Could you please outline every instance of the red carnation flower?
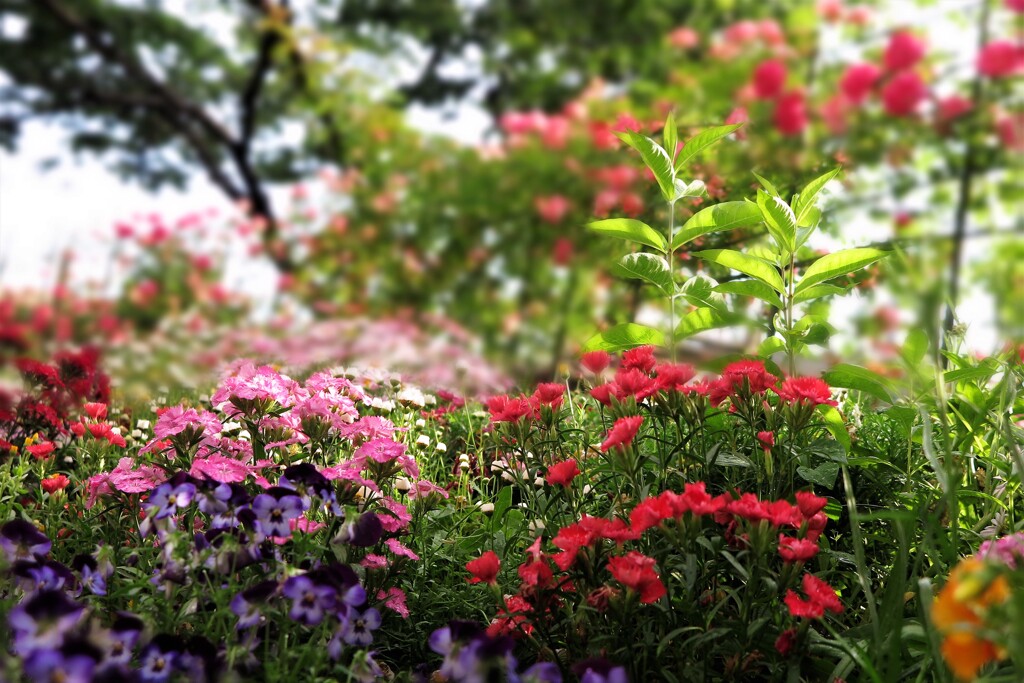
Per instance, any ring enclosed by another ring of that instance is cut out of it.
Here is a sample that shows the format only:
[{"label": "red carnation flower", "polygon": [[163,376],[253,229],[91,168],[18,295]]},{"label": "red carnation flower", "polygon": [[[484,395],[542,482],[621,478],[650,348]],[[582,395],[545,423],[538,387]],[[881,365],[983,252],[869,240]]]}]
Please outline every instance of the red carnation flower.
[{"label": "red carnation flower", "polygon": [[104,420],[107,416],[107,405],[103,403],[93,402],[89,402],[84,405],[84,410],[89,417],[94,420]]},{"label": "red carnation flower", "polygon": [[683,391],[686,384],[695,376],[696,372],[692,365],[685,364],[662,364],[655,367],[656,377],[656,385],[658,390],[667,392],[676,391]]},{"label": "red carnation flower", "polygon": [[985,45],[978,54],[977,61],[979,72],[987,77],[998,78],[1012,75],[1024,66],[1024,50],[1009,40],[996,40]]},{"label": "red carnation flower", "polygon": [[800,598],[798,594],[792,590],[788,590],[784,599],[784,601],[791,615],[796,618],[819,619],[824,615],[824,607],[819,604],[812,601]]},{"label": "red carnation flower", "polygon": [[63,474],[57,474],[42,480],[40,484],[45,493],[52,494],[65,488],[69,485],[69,480],[67,476]]},{"label": "red carnation flower", "polygon": [[893,77],[882,89],[881,95],[885,112],[892,116],[912,116],[928,96],[928,89],[921,77],[915,71],[904,71]]},{"label": "red carnation flower", "polygon": [[779,635],[774,644],[775,648],[783,657],[787,656],[795,644],[797,639],[797,628],[791,628],[784,631]]},{"label": "red carnation flower", "polygon": [[805,519],[810,519],[814,517],[827,505],[827,498],[817,496],[809,491],[800,491],[795,494],[796,503]]},{"label": "red carnation flower", "polygon": [[24,448],[38,460],[43,460],[49,457],[55,449],[55,445],[51,442],[46,441],[31,445]]},{"label": "red carnation flower", "polygon": [[655,602],[666,594],[666,590],[658,575],[654,569],[655,559],[634,551],[630,551],[627,555],[620,557],[613,557],[609,559],[608,568],[614,578],[626,587],[639,593],[641,603],[648,604]]},{"label": "red carnation flower", "polygon": [[736,361],[726,366],[722,372],[721,381],[723,386],[728,388],[730,393],[743,388],[745,383],[748,387],[752,393],[762,393],[773,386],[779,379],[767,371],[762,361]]},{"label": "red carnation flower", "polygon": [[607,383],[594,387],[590,392],[591,396],[596,400],[606,406],[610,406],[611,398],[616,387],[613,383]]},{"label": "red carnation flower", "polygon": [[632,529],[635,533],[639,534],[648,529],[657,526],[663,521],[674,517],[674,511],[669,501],[665,498],[660,496],[647,498],[639,503],[630,513],[630,520]]},{"label": "red carnation flower", "polygon": [[612,390],[617,399],[622,400],[632,395],[638,402],[656,393],[658,389],[657,383],[644,372],[638,368],[621,368],[616,374]]},{"label": "red carnation flower", "polygon": [[785,64],[779,60],[770,59],[762,62],[755,68],[752,78],[754,94],[758,99],[774,99],[782,93],[787,77],[787,70]]},{"label": "red carnation flower", "polygon": [[837,406],[837,402],[831,399],[831,390],[828,384],[822,379],[813,377],[792,377],[786,379],[779,388],[774,389],[785,403],[804,403],[814,405],[824,405]]},{"label": "red carnation flower", "polygon": [[551,558],[559,568],[565,571],[575,562],[578,552],[581,548],[588,547],[596,540],[596,535],[582,524],[576,523],[560,529],[551,543],[563,551],[556,554]]},{"label": "red carnation flower", "polygon": [[534,410],[528,399],[521,397],[512,397],[505,395],[490,397],[486,403],[488,409],[491,414],[491,423],[510,422],[517,422],[525,417],[534,415]]},{"label": "red carnation flower", "polygon": [[645,345],[627,351],[623,354],[622,359],[621,367],[626,370],[635,368],[645,373],[649,373],[655,366],[657,362],[654,356],[654,350],[653,346]]},{"label": "red carnation flower", "polygon": [[925,43],[919,38],[908,31],[899,31],[892,35],[884,53],[884,65],[888,71],[895,72],[911,68],[924,57],[926,50]]},{"label": "red carnation flower", "polygon": [[581,358],[580,362],[584,369],[596,375],[600,373],[610,365],[610,355],[605,351],[599,351],[586,352]]},{"label": "red carnation flower", "polygon": [[607,437],[600,447],[604,453],[614,447],[623,447],[631,444],[644,420],[642,416],[631,416],[618,419],[614,424]]},{"label": "red carnation flower", "polygon": [[870,93],[881,75],[881,71],[876,65],[868,63],[849,65],[840,80],[839,85],[841,91],[851,103],[861,104]]},{"label": "red carnation flower", "polygon": [[766,452],[770,450],[775,444],[775,436],[773,432],[769,431],[759,431],[756,438]]},{"label": "red carnation flower", "polygon": [[804,591],[810,599],[820,604],[827,610],[837,614],[843,612],[843,606],[835,590],[825,581],[811,574],[805,574],[802,579],[802,586]]},{"label": "red carnation flower", "polygon": [[819,547],[816,542],[808,539],[798,539],[785,536],[780,534],[778,551],[780,556],[785,563],[805,562],[813,558],[819,552]]},{"label": "red carnation flower", "polygon": [[500,569],[500,560],[497,554],[493,551],[487,551],[480,557],[467,563],[465,568],[474,576],[468,579],[469,584],[474,584],[483,582],[489,585],[495,585],[497,581],[497,576]]},{"label": "red carnation flower", "polygon": [[773,117],[775,127],[782,135],[793,136],[801,134],[808,124],[808,118],[806,104],[803,93],[799,91],[792,91],[782,95],[777,99]]},{"label": "red carnation flower", "polygon": [[571,486],[573,479],[581,473],[575,459],[570,459],[555,464],[548,468],[546,480],[549,485],[560,485],[567,488]]},{"label": "red carnation flower", "polygon": [[531,398],[537,403],[555,408],[561,407],[563,400],[563,396],[565,392],[565,386],[560,383],[540,383]]}]

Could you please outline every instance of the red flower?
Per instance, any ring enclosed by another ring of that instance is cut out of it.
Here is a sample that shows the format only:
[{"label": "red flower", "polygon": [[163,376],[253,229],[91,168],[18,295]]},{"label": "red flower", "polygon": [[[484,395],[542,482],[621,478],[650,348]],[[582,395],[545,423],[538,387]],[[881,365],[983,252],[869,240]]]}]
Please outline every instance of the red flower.
[{"label": "red flower", "polygon": [[561,195],[553,195],[551,196],[536,197],[534,201],[534,206],[541,219],[550,224],[559,224],[571,209],[571,205],[568,199]]},{"label": "red flower", "polygon": [[816,542],[808,539],[798,539],[785,536],[780,534],[778,552],[784,562],[788,563],[801,562],[805,562],[811,559],[818,553],[819,547]]},{"label": "red flower", "polygon": [[580,474],[578,465],[575,459],[570,459],[555,464],[548,468],[546,482],[551,485],[560,485],[569,489],[574,478]]},{"label": "red flower", "polygon": [[821,618],[826,610],[836,613],[842,613],[843,607],[834,589],[824,581],[810,574],[804,574],[802,578],[802,587],[808,598],[803,600],[794,590],[789,590],[785,598],[785,603],[793,617],[815,619]]},{"label": "red flower", "polygon": [[1009,40],[997,40],[989,43],[982,48],[978,56],[977,61],[979,72],[987,77],[998,78],[1012,75],[1024,66],[1024,51],[1018,46]]},{"label": "red flower", "polygon": [[495,585],[497,581],[497,576],[500,569],[500,559],[494,551],[487,551],[480,557],[467,563],[465,568],[474,576],[467,581],[471,584],[479,583],[483,582],[489,585]]},{"label": "red flower", "polygon": [[63,474],[57,474],[42,480],[40,485],[45,492],[49,494],[52,494],[65,488],[69,485],[69,480],[67,476]]},{"label": "red flower", "polygon": [[596,400],[606,406],[610,406],[610,400],[616,387],[613,382],[595,386],[590,392],[591,396]]},{"label": "red flower", "polygon": [[805,574],[802,579],[802,586],[804,591],[810,599],[820,604],[826,609],[837,614],[843,612],[843,606],[838,596],[833,587],[823,580],[811,574]]},{"label": "red flower", "polygon": [[817,496],[809,491],[798,491],[795,495],[797,505],[805,518],[810,519],[814,517],[827,505],[827,498]]},{"label": "red flower", "polygon": [[89,417],[94,420],[104,420],[107,416],[107,405],[103,403],[89,402],[84,405],[84,410]]},{"label": "red flower", "polygon": [[911,68],[924,57],[926,50],[924,42],[919,38],[908,31],[899,31],[892,35],[884,53],[884,65],[888,71],[893,72]]},{"label": "red flower", "polygon": [[614,447],[623,447],[631,444],[643,422],[643,416],[632,416],[618,419],[614,424],[607,437],[600,447],[604,453]]},{"label": "red flower", "polygon": [[676,391],[682,391],[684,387],[696,374],[695,370],[692,365],[684,364],[662,364],[655,367],[656,375],[656,385],[658,390],[667,392]]},{"label": "red flower", "polygon": [[513,595],[505,598],[505,605],[487,628],[487,634],[493,638],[508,635],[514,636],[523,635],[529,636],[533,630],[533,626],[526,615],[533,610],[530,604],[522,597],[518,595]]},{"label": "red flower", "polygon": [[631,551],[626,556],[609,558],[608,566],[609,570],[615,579],[628,588],[640,593],[640,603],[649,604],[655,602],[666,594],[666,589],[654,569],[655,559],[641,554],[635,551]]},{"label": "red flower", "polygon": [[769,518],[770,514],[766,507],[766,504],[758,499],[757,496],[751,493],[744,493],[737,499],[732,500],[726,505],[726,509],[730,512],[750,522],[755,523]]},{"label": "red flower", "polygon": [[722,383],[731,393],[742,388],[747,385],[752,393],[762,393],[773,386],[779,379],[767,371],[763,362],[746,360],[732,363],[725,367],[721,377]]},{"label": "red flower", "polygon": [[628,350],[622,355],[621,369],[626,370],[635,368],[645,373],[649,373],[655,366],[657,362],[654,356],[654,347],[649,345],[645,345]]},{"label": "red flower", "polygon": [[618,596],[620,592],[619,590],[610,586],[602,586],[589,593],[586,598],[587,604],[599,612],[604,612],[607,608],[610,601]]},{"label": "red flower", "polygon": [[533,401],[541,405],[546,405],[556,409],[561,406],[563,401],[563,395],[565,391],[565,386],[560,383],[540,383],[532,396]]},{"label": "red flower", "polygon": [[769,431],[759,431],[756,438],[766,452],[770,450],[775,444],[775,436],[773,432]]},{"label": "red flower", "polygon": [[1009,9],[1015,12],[1024,14],[1024,0],[1005,0],[1005,6]]},{"label": "red flower", "polygon": [[586,352],[581,358],[580,361],[584,369],[596,375],[600,373],[609,366],[611,356],[605,351],[599,351]]},{"label": "red flower", "polygon": [[760,99],[774,99],[782,93],[787,77],[787,72],[785,64],[779,60],[770,59],[762,62],[755,68],[752,79],[755,96]]},{"label": "red flower", "polygon": [[560,529],[558,533],[551,542],[563,552],[555,554],[552,559],[559,568],[565,571],[574,563],[578,552],[581,548],[589,547],[597,538],[593,530],[589,530],[582,523],[576,523]]},{"label": "red flower", "polygon": [[869,94],[881,75],[881,71],[876,65],[868,63],[850,65],[844,73],[839,82],[839,88],[849,101],[856,104],[862,103]]},{"label": "red flower", "polygon": [[920,105],[929,96],[927,87],[919,75],[912,71],[904,71],[893,77],[883,88],[881,93],[884,109],[890,116],[909,116],[915,113]]},{"label": "red flower", "polygon": [[532,588],[544,588],[551,584],[553,577],[553,572],[547,562],[542,560],[533,560],[521,564],[518,569],[518,574],[526,586]]},{"label": "red flower", "polygon": [[492,423],[509,422],[517,422],[525,417],[533,416],[534,410],[528,399],[521,397],[516,398],[504,395],[488,398],[486,404],[491,416]]},{"label": "red flower", "polygon": [[657,383],[644,372],[637,368],[620,368],[615,377],[613,392],[617,399],[622,400],[629,396],[633,396],[638,402],[657,392],[658,388]]},{"label": "red flower", "polygon": [[24,448],[38,460],[43,460],[49,457],[55,449],[55,445],[51,442],[46,441],[31,445]]},{"label": "red flower", "polygon": [[792,377],[786,379],[779,388],[775,390],[783,401],[787,403],[798,403],[816,405],[824,405],[837,406],[837,402],[831,399],[831,390],[828,384],[822,379],[813,377]]},{"label": "red flower", "polygon": [[821,618],[824,614],[824,607],[812,601],[800,598],[798,594],[792,590],[788,590],[786,595],[784,601],[791,615],[798,618],[817,619]]},{"label": "red flower", "polygon": [[774,526],[790,526],[798,529],[803,520],[800,510],[798,507],[784,500],[763,503],[764,510],[767,518]]},{"label": "red flower", "polygon": [[775,648],[783,657],[787,656],[795,644],[797,637],[797,628],[790,628],[781,633],[775,642]]},{"label": "red flower", "polygon": [[630,520],[632,529],[635,533],[639,534],[648,529],[657,526],[663,521],[674,517],[674,513],[671,503],[665,498],[660,496],[647,498],[639,503],[630,513]]},{"label": "red flower", "polygon": [[783,135],[792,136],[801,134],[809,122],[803,93],[799,91],[792,91],[782,95],[777,99],[773,118],[776,129]]}]

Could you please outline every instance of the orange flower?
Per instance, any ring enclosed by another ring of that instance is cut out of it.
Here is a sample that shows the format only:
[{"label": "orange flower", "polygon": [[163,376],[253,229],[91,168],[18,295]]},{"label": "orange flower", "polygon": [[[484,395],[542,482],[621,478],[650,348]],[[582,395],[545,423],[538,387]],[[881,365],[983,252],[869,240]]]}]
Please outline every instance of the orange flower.
[{"label": "orange flower", "polygon": [[964,560],[954,569],[932,606],[932,619],[935,625],[944,634],[942,653],[951,670],[959,679],[972,680],[983,665],[1005,657],[1006,653],[990,641],[975,635],[975,631],[982,625],[987,611],[990,607],[1004,603],[1009,599],[1009,586],[1005,576],[992,576],[987,567],[981,560],[973,557]]}]

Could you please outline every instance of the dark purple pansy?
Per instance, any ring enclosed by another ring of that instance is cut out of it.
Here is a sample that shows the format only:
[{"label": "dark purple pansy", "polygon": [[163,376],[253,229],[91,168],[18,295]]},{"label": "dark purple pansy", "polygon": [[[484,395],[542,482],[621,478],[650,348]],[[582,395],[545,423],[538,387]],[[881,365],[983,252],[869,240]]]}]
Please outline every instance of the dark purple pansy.
[{"label": "dark purple pansy", "polygon": [[15,519],[0,527],[0,546],[11,563],[20,560],[33,558],[44,559],[51,549],[52,544],[49,538],[44,534],[32,523],[22,519]]},{"label": "dark purple pansy", "polygon": [[33,560],[20,560],[15,562],[12,569],[15,576],[19,578],[21,586],[26,592],[46,590],[59,590],[72,583],[74,575],[62,564],[53,560],[47,560],[40,562]]},{"label": "dark purple pansy", "polygon": [[187,482],[175,485],[169,481],[155,488],[151,493],[146,504],[147,514],[154,519],[164,519],[175,514],[181,509],[188,507],[196,495],[196,488],[194,484]]},{"label": "dark purple pansy", "polygon": [[369,646],[373,640],[372,632],[380,627],[382,619],[378,610],[371,608],[362,613],[353,609],[347,618],[341,623],[340,630],[343,639],[347,644],[363,647]]},{"label": "dark purple pansy", "polygon": [[367,512],[362,514],[355,520],[344,525],[334,541],[341,544],[347,544],[359,547],[368,547],[376,544],[380,539],[383,533],[383,526],[375,513]]},{"label": "dark purple pansy", "polygon": [[85,608],[72,601],[61,590],[43,590],[33,594],[13,608],[8,615],[8,623],[13,631],[15,651],[22,654],[41,648],[55,648],[60,645],[66,633],[77,624]]},{"label": "dark purple pansy", "polygon": [[594,658],[581,661],[572,666],[572,670],[580,679],[580,683],[629,683],[627,674],[622,666],[615,666],[603,658]]},{"label": "dark purple pansy", "polygon": [[268,580],[251,587],[235,595],[231,602],[230,607],[233,612],[239,619],[235,629],[242,630],[258,625],[263,620],[262,608],[278,590],[279,586],[276,581]]},{"label": "dark purple pansy", "polygon": [[184,651],[184,644],[179,638],[165,633],[154,637],[150,643],[144,648],[139,661],[138,673],[140,680],[148,683],[161,683],[170,679]]},{"label": "dark purple pansy", "polygon": [[304,511],[304,506],[300,497],[288,489],[273,487],[270,493],[257,495],[252,504],[252,509],[256,516],[260,530],[264,535],[287,538],[291,536],[289,521],[300,517]]},{"label": "dark purple pansy", "polygon": [[72,568],[79,574],[79,582],[82,588],[96,595],[106,595],[106,577],[102,571],[100,571],[98,562],[93,556],[86,554],[78,554],[72,561]]},{"label": "dark purple pansy", "polygon": [[110,627],[108,641],[106,645],[106,662],[118,664],[126,664],[130,662],[133,650],[139,641],[144,625],[141,619],[132,613],[120,612]]},{"label": "dark purple pansy", "polygon": [[91,683],[97,663],[95,659],[87,654],[81,653],[66,653],[56,649],[36,649],[29,653],[24,662],[24,673],[28,679],[37,683]]},{"label": "dark purple pansy", "polygon": [[317,584],[307,576],[295,576],[286,580],[282,589],[282,594],[292,600],[292,606],[289,612],[289,617],[294,620],[309,625],[316,625],[322,622],[328,610],[334,609],[336,593],[333,587]]}]

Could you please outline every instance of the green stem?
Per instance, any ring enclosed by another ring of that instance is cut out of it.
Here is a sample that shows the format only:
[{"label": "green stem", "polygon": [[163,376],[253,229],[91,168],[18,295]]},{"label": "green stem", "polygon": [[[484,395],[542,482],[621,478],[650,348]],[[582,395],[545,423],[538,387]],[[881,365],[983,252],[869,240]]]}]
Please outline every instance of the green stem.
[{"label": "green stem", "polygon": [[668,335],[671,361],[676,363],[675,324],[675,316],[676,290],[675,277],[673,265],[674,251],[672,244],[674,237],[675,228],[674,223],[674,211],[675,201],[668,202],[669,210],[669,229],[668,234],[669,240],[668,253],[667,255],[671,285],[670,298],[670,323]]},{"label": "green stem", "polygon": [[791,253],[790,258],[790,264],[788,273],[787,292],[785,304],[786,306],[786,323],[787,331],[786,345],[789,364],[789,370],[790,376],[795,376],[796,372],[795,367],[795,351],[792,340],[793,320],[793,296],[795,273],[795,253]]}]

